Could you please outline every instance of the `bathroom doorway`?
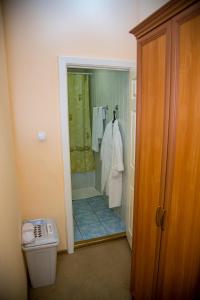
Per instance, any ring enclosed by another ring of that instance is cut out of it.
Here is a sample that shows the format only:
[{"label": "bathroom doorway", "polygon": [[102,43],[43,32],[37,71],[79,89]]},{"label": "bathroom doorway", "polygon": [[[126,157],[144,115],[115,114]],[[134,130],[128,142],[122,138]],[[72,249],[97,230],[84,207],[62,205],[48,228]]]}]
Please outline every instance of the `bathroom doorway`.
[{"label": "bathroom doorway", "polygon": [[[133,63],[129,62],[115,62],[111,61],[109,66],[109,61],[93,61],[85,60],[81,63],[75,59],[70,59],[63,69],[66,90],[61,100],[62,128],[64,122],[66,130],[62,131],[62,136],[65,134],[63,141],[70,153],[63,153],[65,175],[66,219],[67,223],[68,243],[68,252],[72,253],[74,248],[108,239],[112,239],[126,235],[128,191],[128,157],[130,110],[129,102],[130,98],[130,71],[133,67]],[[96,109],[101,111],[102,117],[103,135],[108,123],[113,121],[114,116],[118,121],[123,147],[123,159],[124,165],[122,191],[121,203],[119,205],[112,207],[109,202],[109,198],[102,189],[101,175],[102,171],[101,150],[102,136],[95,145],[94,138],[94,134],[95,128],[94,124]],[[65,111],[63,114],[63,101],[65,95]]]}]

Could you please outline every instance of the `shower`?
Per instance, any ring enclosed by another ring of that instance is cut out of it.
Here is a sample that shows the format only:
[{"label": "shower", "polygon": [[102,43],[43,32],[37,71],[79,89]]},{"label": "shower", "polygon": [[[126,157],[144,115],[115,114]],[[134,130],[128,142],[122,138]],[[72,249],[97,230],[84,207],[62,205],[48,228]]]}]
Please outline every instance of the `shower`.
[{"label": "shower", "polygon": [[[124,145],[126,142],[124,117],[128,115],[128,71],[122,71],[95,69],[84,69],[68,68],[68,99],[70,150],[73,216],[75,245],[90,242],[97,239],[113,238],[117,235],[125,235],[125,225],[122,206],[115,208],[109,208],[109,200],[105,193],[101,190],[101,179],[102,163],[100,159],[101,145],[106,126],[114,117],[119,120],[120,128]],[[124,152],[124,159],[128,155]],[[98,136],[94,136],[97,130]],[[97,143],[94,145],[95,137]]]}]

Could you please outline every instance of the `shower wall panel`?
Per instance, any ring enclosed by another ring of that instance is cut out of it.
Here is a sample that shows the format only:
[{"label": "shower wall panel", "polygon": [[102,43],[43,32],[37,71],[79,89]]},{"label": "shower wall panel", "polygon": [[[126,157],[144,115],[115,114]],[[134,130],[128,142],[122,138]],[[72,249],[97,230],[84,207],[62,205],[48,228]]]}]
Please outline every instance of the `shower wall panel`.
[{"label": "shower wall panel", "polygon": [[72,186],[72,190],[81,189],[81,188],[94,187],[95,185],[95,172],[87,172],[83,173],[73,173],[71,174]]}]

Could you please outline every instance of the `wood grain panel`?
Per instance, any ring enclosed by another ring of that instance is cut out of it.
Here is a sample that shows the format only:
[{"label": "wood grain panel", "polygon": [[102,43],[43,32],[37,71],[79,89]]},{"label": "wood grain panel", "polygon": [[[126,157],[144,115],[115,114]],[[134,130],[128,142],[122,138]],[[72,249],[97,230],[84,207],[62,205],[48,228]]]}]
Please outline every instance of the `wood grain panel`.
[{"label": "wood grain panel", "polygon": [[161,258],[160,263],[158,299],[170,300],[198,299],[197,292],[200,282],[200,19],[199,4],[194,8],[190,9],[174,19],[173,34],[174,49],[173,50],[173,84],[172,111],[170,125],[170,136],[169,145],[170,149],[169,164],[169,171],[167,177],[166,199],[167,219],[166,229],[162,237]]},{"label": "wood grain panel", "polygon": [[165,67],[168,65],[168,54],[167,43],[169,47],[170,42],[167,30],[169,23],[153,32],[144,39],[140,40],[138,44],[138,80],[139,84],[137,88],[138,92],[137,101],[137,125],[136,158],[136,170],[134,214],[133,251],[132,276],[131,280],[132,284],[132,292],[134,299],[139,300],[154,299],[154,289],[157,273],[157,266],[160,243],[160,228],[156,226],[155,218],[156,208],[163,203],[163,195],[165,172],[166,148],[168,124],[168,101],[169,95],[166,95],[166,91],[167,79],[169,75],[169,69]]}]

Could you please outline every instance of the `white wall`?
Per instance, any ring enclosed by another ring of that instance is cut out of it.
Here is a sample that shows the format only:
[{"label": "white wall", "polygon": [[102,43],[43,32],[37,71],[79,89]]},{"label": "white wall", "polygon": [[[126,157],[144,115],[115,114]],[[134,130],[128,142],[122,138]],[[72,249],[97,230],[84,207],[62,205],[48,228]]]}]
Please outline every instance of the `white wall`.
[{"label": "white wall", "polygon": [[137,0],[138,13],[137,20],[139,22],[143,21],[146,18],[150,15],[157,10],[167,2],[170,0]]}]

